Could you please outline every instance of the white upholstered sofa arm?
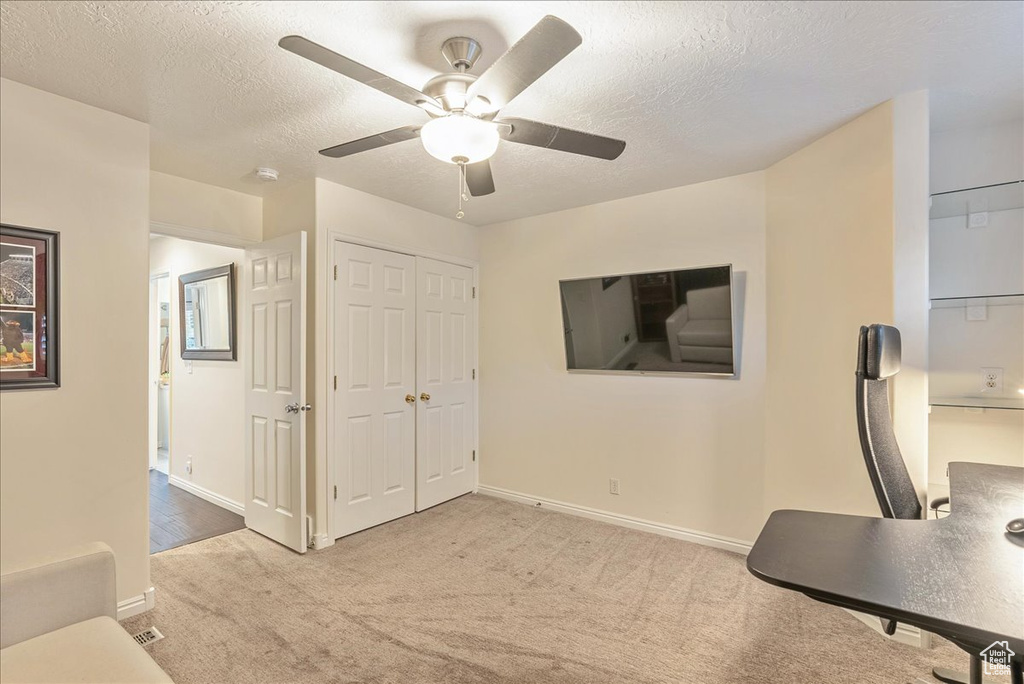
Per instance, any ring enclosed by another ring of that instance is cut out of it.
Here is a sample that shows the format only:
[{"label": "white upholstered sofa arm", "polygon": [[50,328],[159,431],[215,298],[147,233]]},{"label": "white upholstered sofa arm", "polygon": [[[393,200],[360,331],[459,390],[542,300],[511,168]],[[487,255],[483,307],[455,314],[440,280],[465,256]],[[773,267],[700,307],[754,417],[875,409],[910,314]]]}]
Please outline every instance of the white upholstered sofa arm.
[{"label": "white upholstered sofa arm", "polygon": [[686,323],[689,319],[688,312],[688,306],[685,303],[677,308],[675,312],[666,320],[666,331],[670,344],[675,343],[676,337],[679,331]]},{"label": "white upholstered sofa arm", "polygon": [[681,361],[681,355],[678,346],[677,336],[679,332],[689,319],[689,310],[687,304],[683,304],[677,308],[675,312],[666,320],[666,327],[667,339],[671,360],[677,363]]},{"label": "white upholstered sofa arm", "polygon": [[47,559],[41,564],[30,567],[13,568],[0,576],[0,648],[5,648],[32,638],[91,618],[106,616],[116,619],[116,574],[114,554],[107,544],[97,542],[85,545]]}]

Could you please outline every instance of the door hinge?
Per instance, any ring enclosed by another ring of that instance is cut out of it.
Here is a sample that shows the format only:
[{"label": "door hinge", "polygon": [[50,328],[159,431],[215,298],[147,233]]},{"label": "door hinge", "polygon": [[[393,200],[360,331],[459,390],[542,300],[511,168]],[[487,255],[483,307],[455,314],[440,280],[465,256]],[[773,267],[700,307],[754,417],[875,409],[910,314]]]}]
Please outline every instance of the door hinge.
[{"label": "door hinge", "polygon": [[333,279],[336,281],[338,278],[338,269],[337,265],[333,265]]},{"label": "door hinge", "polygon": [[333,497],[336,501],[337,497],[337,485],[334,485],[333,490]]},{"label": "door hinge", "polygon": [[476,380],[476,369],[472,369],[472,379]]},{"label": "door hinge", "polygon": [[476,286],[472,287],[472,298],[475,299],[476,299]]},{"label": "door hinge", "polygon": [[472,459],[475,463],[476,459],[476,452],[474,449],[472,452]]},{"label": "door hinge", "polygon": [[338,382],[336,374],[334,377],[333,375],[333,386],[334,390],[337,390]]}]

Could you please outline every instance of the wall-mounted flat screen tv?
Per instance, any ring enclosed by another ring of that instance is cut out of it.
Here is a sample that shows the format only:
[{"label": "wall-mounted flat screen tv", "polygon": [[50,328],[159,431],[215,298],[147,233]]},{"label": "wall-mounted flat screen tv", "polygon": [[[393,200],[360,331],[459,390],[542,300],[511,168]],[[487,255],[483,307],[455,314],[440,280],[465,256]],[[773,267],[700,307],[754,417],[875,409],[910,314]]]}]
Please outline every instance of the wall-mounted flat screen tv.
[{"label": "wall-mounted flat screen tv", "polygon": [[670,373],[734,375],[733,277],[731,265],[716,266],[561,280],[560,287],[567,366],[568,371],[616,373],[665,374]]}]

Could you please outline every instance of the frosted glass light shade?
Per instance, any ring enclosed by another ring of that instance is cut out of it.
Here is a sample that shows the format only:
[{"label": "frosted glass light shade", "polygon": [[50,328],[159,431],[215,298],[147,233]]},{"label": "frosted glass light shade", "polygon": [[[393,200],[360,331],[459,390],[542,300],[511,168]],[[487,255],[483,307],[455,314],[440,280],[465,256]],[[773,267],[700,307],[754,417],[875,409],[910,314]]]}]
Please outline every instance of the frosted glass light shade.
[{"label": "frosted glass light shade", "polygon": [[490,158],[496,151],[500,138],[497,128],[493,123],[460,114],[453,114],[446,117],[431,120],[422,127],[420,135],[425,150],[434,157],[444,162],[453,163],[460,161],[467,163],[474,163]]}]

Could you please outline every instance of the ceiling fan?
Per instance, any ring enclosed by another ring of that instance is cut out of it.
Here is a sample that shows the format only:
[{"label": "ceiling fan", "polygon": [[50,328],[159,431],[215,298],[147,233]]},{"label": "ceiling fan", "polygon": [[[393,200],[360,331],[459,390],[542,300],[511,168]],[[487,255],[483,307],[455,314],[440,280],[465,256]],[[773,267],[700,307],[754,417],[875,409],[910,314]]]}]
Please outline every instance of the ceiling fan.
[{"label": "ceiling fan", "polygon": [[436,158],[460,166],[460,203],[463,183],[472,196],[487,195],[495,191],[489,160],[502,140],[609,160],[615,160],[626,147],[623,141],[520,118],[496,119],[498,112],[530,85],[582,43],[582,38],[569,24],[553,16],[546,16],[479,76],[468,73],[482,53],[481,45],[473,38],[455,37],[444,42],[440,51],[455,71],[438,75],[427,82],[421,92],[300,36],[286,36],[279,41],[280,47],[423,110],[432,118],[427,123],[410,125],[320,150],[322,155],[338,158],[419,137],[426,151]]}]

